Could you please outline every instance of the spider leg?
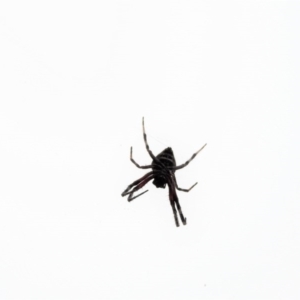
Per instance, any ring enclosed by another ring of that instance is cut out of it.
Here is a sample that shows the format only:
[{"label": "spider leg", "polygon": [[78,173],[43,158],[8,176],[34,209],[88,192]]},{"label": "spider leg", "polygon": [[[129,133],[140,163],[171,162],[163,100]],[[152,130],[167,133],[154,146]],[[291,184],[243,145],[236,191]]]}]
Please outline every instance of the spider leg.
[{"label": "spider leg", "polygon": [[177,209],[179,212],[181,220],[184,226],[185,224],[186,226],[186,219],[183,214],[181,208],[180,204],[179,203],[179,199],[176,197],[175,203],[177,207]]},{"label": "spider leg", "polygon": [[142,120],[143,132],[143,136],[146,148],[150,156],[153,160],[157,161],[156,157],[154,155],[150,149],[147,141],[147,138],[145,130],[144,121],[144,116]]},{"label": "spider leg", "polygon": [[[176,213],[176,207],[178,211],[183,225],[186,225],[186,219],[183,214],[181,208],[178,197],[176,193],[175,186],[175,180],[173,179],[169,180],[168,182],[170,193],[170,201],[174,202],[173,203],[173,206],[171,202],[171,204],[173,209],[173,213],[174,213],[174,208]],[[175,221],[177,226],[179,226],[178,223],[177,216],[177,212],[176,214]]]},{"label": "spider leg", "polygon": [[181,226],[179,224],[177,213],[175,206],[175,202],[174,201],[170,199],[170,203],[172,208],[175,221],[177,227]]},{"label": "spider leg", "polygon": [[[141,188],[152,179],[153,179],[153,172],[149,172],[141,178],[135,181],[127,187],[127,189],[121,194],[123,197],[127,195],[129,195],[127,200],[130,201],[131,201],[136,198],[147,192],[148,190],[145,191],[136,196],[133,197],[134,192],[135,192]],[[133,189],[131,188],[134,187]]]},{"label": "spider leg", "polygon": [[183,164],[175,167],[171,169],[175,170],[173,171],[183,168],[189,164],[196,156],[207,144],[206,143],[203,147],[202,145],[202,149],[201,147],[197,152],[193,154],[191,158]]},{"label": "spider leg", "polygon": [[139,168],[143,169],[152,168],[152,166],[150,165],[145,166],[141,166],[135,162],[135,161],[132,157],[132,148],[131,146],[130,155],[130,160]]},{"label": "spider leg", "polygon": [[197,182],[188,189],[183,189],[178,187],[177,181],[174,173],[173,176],[175,183],[176,189],[180,191],[188,192],[194,187],[199,183]]},{"label": "spider leg", "polygon": [[179,223],[177,213],[176,206],[176,199],[177,197],[175,189],[172,181],[168,181],[169,191],[169,198],[173,213],[175,221],[176,226],[178,227],[180,226]]}]

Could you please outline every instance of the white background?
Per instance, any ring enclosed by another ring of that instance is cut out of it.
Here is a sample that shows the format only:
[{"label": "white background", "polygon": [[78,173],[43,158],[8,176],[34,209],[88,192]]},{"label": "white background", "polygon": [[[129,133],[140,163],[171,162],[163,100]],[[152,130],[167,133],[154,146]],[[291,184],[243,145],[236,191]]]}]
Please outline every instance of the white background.
[{"label": "white background", "polygon": [[[299,78],[299,19],[300,3],[296,1],[120,1],[1,1],[0,9],[0,299],[300,299],[300,241]],[[142,119],[143,115],[151,149],[157,154],[168,146],[172,146],[178,164],[183,163],[207,141],[207,146],[186,169],[177,172],[178,185],[186,189],[198,180],[198,185],[189,193],[177,192],[188,224],[176,229],[166,189],[156,189],[152,183],[148,183],[149,192],[130,203],[120,195],[128,185],[148,171],[137,169],[129,160],[130,145],[137,163],[147,164],[151,162],[142,140]]]}]

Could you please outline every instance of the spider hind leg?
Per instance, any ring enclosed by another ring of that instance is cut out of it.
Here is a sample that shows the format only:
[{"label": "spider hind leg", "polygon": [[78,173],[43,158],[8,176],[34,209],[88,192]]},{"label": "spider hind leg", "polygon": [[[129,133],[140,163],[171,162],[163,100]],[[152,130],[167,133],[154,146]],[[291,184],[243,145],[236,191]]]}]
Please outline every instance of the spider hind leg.
[{"label": "spider hind leg", "polygon": [[156,161],[157,160],[156,158],[150,149],[149,145],[147,141],[147,136],[145,131],[144,120],[144,116],[142,119],[143,135],[144,140],[147,151],[152,159]]},{"label": "spider hind leg", "polygon": [[177,170],[181,169],[187,166],[197,155],[207,144],[205,144],[205,145],[201,147],[198,151],[193,154],[191,158],[181,165],[177,166],[173,168],[174,171]]}]

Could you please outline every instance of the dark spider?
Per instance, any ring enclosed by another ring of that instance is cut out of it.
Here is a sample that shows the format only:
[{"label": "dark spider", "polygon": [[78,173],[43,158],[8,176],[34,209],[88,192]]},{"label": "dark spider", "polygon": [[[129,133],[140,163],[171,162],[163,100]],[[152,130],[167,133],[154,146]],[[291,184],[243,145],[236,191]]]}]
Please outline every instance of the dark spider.
[{"label": "dark spider", "polygon": [[196,156],[206,145],[202,146],[202,148],[192,155],[192,157],[182,165],[176,166],[176,161],[172,149],[168,147],[155,157],[149,147],[147,141],[147,137],[145,132],[144,121],[144,117],[142,121],[143,129],[143,135],[146,148],[150,156],[153,160],[151,165],[141,166],[135,162],[135,161],[132,157],[132,146],[130,152],[130,159],[138,168],[145,169],[152,169],[152,171],[148,173],[128,186],[126,190],[120,195],[124,196],[128,195],[128,201],[131,201],[136,198],[147,192],[148,190],[145,191],[136,196],[133,197],[133,194],[147,184],[150,180],[154,179],[153,184],[158,188],[165,188],[166,184],[168,185],[169,189],[169,198],[172,208],[177,228],[179,225],[176,208],[178,211],[183,225],[186,225],[186,219],[183,215],[176,192],[176,189],[181,191],[188,192],[197,184],[197,182],[192,186],[188,189],[183,189],[178,187],[175,175],[175,171],[183,168],[189,164]]}]

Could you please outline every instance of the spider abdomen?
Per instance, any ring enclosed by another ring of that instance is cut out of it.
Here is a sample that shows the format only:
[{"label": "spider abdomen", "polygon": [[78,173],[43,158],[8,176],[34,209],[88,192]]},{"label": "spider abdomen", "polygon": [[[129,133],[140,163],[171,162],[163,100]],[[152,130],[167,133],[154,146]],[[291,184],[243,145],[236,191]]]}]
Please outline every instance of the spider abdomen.
[{"label": "spider abdomen", "polygon": [[170,177],[169,172],[172,172],[171,168],[176,166],[176,163],[174,155],[172,150],[169,146],[154,158],[156,159],[152,161],[152,168],[154,172],[154,177],[153,184],[158,188],[165,188],[165,187],[167,183],[167,179]]},{"label": "spider abdomen", "polygon": [[175,158],[173,153],[172,148],[168,147],[155,157],[156,159],[152,161],[152,166],[153,170],[159,170],[165,168],[171,168],[176,166],[176,163]]}]

